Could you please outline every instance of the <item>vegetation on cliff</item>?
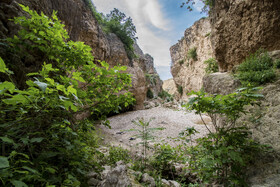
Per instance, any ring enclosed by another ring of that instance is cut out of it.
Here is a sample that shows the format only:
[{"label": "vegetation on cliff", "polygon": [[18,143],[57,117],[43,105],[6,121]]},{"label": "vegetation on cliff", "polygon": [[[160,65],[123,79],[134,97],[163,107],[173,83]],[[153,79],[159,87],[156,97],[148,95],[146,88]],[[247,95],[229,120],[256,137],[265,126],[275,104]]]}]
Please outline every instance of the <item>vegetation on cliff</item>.
[{"label": "vegetation on cliff", "polygon": [[272,82],[276,77],[273,60],[268,54],[268,53],[263,50],[258,50],[256,53],[252,54],[244,60],[244,62],[239,65],[237,69],[237,75],[236,73],[237,78],[241,80],[242,84],[245,85],[250,84],[254,86],[261,85],[270,82]]},{"label": "vegetation on cliff", "polygon": [[84,0],[93,13],[98,22],[101,26],[105,33],[113,33],[117,35],[120,40],[121,40],[125,47],[125,49],[130,60],[131,60],[136,57],[133,46],[134,42],[137,40],[136,33],[136,28],[132,21],[132,18],[130,17],[127,18],[125,14],[121,12],[117,9],[112,10],[109,14],[105,15],[101,13],[97,12],[97,11],[93,4],[91,0]]}]

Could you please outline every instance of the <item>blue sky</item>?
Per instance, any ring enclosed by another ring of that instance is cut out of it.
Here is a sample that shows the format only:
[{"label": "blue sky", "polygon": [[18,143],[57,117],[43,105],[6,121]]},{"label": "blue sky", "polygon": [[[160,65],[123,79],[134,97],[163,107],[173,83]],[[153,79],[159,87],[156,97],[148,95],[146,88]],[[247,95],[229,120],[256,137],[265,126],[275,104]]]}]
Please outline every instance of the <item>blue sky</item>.
[{"label": "blue sky", "polygon": [[185,8],[180,8],[181,3],[185,1],[181,0],[92,0],[99,12],[103,12],[105,14],[109,13],[114,8],[118,8],[122,12],[131,17],[136,28],[138,38],[137,42],[144,53],[148,53],[154,57],[154,64],[162,80],[173,78],[170,72],[171,56],[170,58],[169,48],[182,38],[185,30],[202,17],[207,15],[199,13],[203,5],[198,0],[194,0],[198,2],[194,7],[194,11],[190,12]]}]

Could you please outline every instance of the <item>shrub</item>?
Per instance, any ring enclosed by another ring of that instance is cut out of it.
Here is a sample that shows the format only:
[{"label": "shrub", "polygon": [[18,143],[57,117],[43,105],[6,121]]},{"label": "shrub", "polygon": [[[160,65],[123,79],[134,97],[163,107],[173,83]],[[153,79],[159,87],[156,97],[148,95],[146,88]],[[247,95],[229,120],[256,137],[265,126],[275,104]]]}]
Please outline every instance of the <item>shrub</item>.
[{"label": "shrub", "polygon": [[184,64],[184,60],[183,59],[179,61],[179,64],[182,65]]},{"label": "shrub", "polygon": [[128,150],[118,146],[110,146],[109,149],[109,154],[104,156],[103,160],[104,164],[114,165],[117,163],[115,162],[121,161],[125,161],[123,162],[128,163],[131,159],[131,158],[130,154]]},{"label": "shrub", "polygon": [[155,147],[155,153],[153,154],[153,158],[151,162],[152,167],[162,176],[167,177],[172,173],[175,173],[175,169],[173,165],[175,161],[176,161],[178,156],[175,148],[172,147],[168,144],[157,144]]},{"label": "shrub", "polygon": [[208,65],[207,66],[205,69],[205,72],[208,74],[217,72],[219,71],[217,62],[214,58],[210,58],[207,60],[203,62]]},{"label": "shrub", "polygon": [[251,84],[251,85],[255,86],[267,83],[273,81],[276,76],[273,67],[273,60],[269,57],[268,53],[263,51],[264,50],[260,50],[246,58],[244,62],[238,67],[236,76],[241,81],[243,85]]},{"label": "shrub", "polygon": [[154,98],[154,95],[152,91],[150,90],[152,89],[148,89],[147,94],[146,93],[147,98],[152,99]]},{"label": "shrub", "polygon": [[177,89],[177,90],[180,94],[181,96],[183,93],[183,87],[182,86],[178,86]]},{"label": "shrub", "polygon": [[0,83],[0,139],[1,145],[0,186],[86,186],[85,173],[93,169],[97,170],[101,168],[93,157],[96,153],[97,141],[94,135],[93,121],[79,120],[75,117],[82,113],[88,112],[95,115],[99,119],[104,119],[105,115],[114,110],[118,110],[120,104],[128,105],[132,102],[131,93],[119,94],[120,90],[127,90],[131,82],[130,76],[124,72],[127,68],[117,66],[111,69],[106,62],[100,62],[99,66],[93,63],[92,49],[83,43],[70,41],[66,31],[54,12],[51,18],[31,10],[27,7],[20,5],[24,11],[29,14],[29,18],[23,17],[14,18],[14,22],[20,25],[22,29],[12,38],[7,39],[9,44],[20,57],[24,58],[27,53],[39,53],[45,61],[40,71],[27,74],[28,79],[23,89],[17,88],[17,83],[13,81],[13,72],[7,68],[4,62],[0,57],[0,73],[6,74],[7,79]]},{"label": "shrub", "polygon": [[275,63],[275,68],[280,69],[280,59],[276,59],[278,60],[275,60],[274,65]]},{"label": "shrub", "polygon": [[194,47],[190,49],[189,49],[187,53],[187,55],[188,59],[194,59],[192,60],[197,61],[197,49],[198,48]]},{"label": "shrub", "polygon": [[166,91],[164,90],[158,94],[159,97],[165,100],[167,100],[167,102],[172,101],[173,101],[173,96]]},{"label": "shrub", "polygon": [[154,86],[157,82],[158,75],[154,74],[145,74],[146,82],[148,79],[148,84],[153,84]]},{"label": "shrub", "polygon": [[[190,155],[190,169],[198,173],[198,175],[204,183],[211,184],[216,183],[228,186],[246,186],[245,177],[246,166],[254,159],[255,154],[261,151],[265,151],[264,146],[258,144],[250,138],[250,131],[245,127],[237,127],[236,121],[241,115],[247,113],[245,106],[258,104],[258,99],[263,97],[262,95],[255,93],[260,88],[242,88],[235,93],[224,95],[208,95],[203,92],[195,92],[189,93],[197,96],[192,98],[191,99],[186,107],[191,110],[195,110],[196,114],[199,114],[205,126],[209,132],[207,136],[196,140],[198,145],[193,146],[189,149]],[[214,129],[210,129],[204,121],[202,114],[205,113],[211,118]],[[223,123],[219,123],[218,119],[222,117],[226,118]]]}]

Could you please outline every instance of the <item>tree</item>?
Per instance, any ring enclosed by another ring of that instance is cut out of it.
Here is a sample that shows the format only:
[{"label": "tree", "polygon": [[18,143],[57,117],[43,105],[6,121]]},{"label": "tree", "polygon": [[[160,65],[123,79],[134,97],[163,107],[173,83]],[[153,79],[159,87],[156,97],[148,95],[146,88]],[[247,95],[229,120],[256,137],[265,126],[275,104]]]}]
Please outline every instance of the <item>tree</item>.
[{"label": "tree", "polygon": [[136,28],[132,21],[132,18],[130,17],[127,18],[126,15],[115,8],[114,10],[109,13],[111,14],[107,14],[102,24],[105,31],[106,32],[111,33],[115,33],[123,43],[125,45],[125,49],[129,58],[131,59],[134,58],[134,50],[133,45],[136,40],[137,40],[136,33]]},{"label": "tree", "polygon": [[[211,10],[210,9],[214,4],[215,0],[200,0],[204,5],[201,11],[207,13]],[[181,6],[182,7],[187,6],[187,8],[190,12],[191,11],[193,10],[192,5],[196,4],[198,2],[194,0],[186,0],[186,2],[183,2]]]}]

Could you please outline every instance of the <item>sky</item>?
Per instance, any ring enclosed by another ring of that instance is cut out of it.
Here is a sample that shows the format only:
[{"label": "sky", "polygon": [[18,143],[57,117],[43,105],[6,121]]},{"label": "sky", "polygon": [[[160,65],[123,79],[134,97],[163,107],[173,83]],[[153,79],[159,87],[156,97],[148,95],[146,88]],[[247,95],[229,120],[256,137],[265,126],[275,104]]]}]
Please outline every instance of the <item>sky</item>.
[{"label": "sky", "polygon": [[183,36],[186,29],[193,25],[193,23],[206,15],[201,13],[202,3],[198,0],[194,0],[197,2],[194,6],[193,11],[189,12],[185,7],[180,9],[180,6],[184,0],[92,0],[98,11],[107,14],[115,8],[126,14],[127,17],[131,17],[136,28],[138,38],[137,42],[143,52],[151,55],[154,59],[154,65],[162,80],[166,80],[173,77],[170,72],[171,59],[169,49],[172,45],[176,44]]}]

